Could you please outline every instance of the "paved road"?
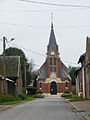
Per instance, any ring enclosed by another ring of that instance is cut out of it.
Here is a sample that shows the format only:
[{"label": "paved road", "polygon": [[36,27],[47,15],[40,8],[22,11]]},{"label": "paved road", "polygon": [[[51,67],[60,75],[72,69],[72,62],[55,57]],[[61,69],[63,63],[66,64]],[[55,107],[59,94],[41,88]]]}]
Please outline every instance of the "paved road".
[{"label": "paved road", "polygon": [[31,102],[29,102],[19,105],[13,107],[13,108],[3,111],[0,112],[0,120],[80,120],[80,119],[71,108],[72,107],[68,104],[70,103],[68,103],[61,98],[46,98],[42,99],[38,99]]}]

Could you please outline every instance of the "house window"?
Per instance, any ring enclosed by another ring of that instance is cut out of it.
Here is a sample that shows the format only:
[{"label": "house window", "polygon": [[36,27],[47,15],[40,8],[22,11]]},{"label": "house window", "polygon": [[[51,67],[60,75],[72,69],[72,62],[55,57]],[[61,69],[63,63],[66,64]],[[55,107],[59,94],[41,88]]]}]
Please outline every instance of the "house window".
[{"label": "house window", "polygon": [[40,90],[42,87],[42,83],[40,81]]}]

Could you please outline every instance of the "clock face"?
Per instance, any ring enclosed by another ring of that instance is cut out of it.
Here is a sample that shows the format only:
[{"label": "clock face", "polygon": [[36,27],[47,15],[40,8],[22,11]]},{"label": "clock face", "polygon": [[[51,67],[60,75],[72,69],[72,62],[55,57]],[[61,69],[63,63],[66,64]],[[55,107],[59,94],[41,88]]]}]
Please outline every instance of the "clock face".
[{"label": "clock face", "polygon": [[51,51],[51,55],[54,55],[54,51]]}]

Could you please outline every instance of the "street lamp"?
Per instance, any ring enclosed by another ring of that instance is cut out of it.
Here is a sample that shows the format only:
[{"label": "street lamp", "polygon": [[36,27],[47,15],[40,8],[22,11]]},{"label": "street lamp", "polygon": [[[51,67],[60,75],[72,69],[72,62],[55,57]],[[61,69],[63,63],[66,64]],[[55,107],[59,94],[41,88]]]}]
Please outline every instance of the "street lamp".
[{"label": "street lamp", "polygon": [[[4,35],[3,40],[3,71],[4,83],[4,93],[7,94],[7,88],[6,75],[6,66],[5,53],[5,46],[6,48],[5,43],[7,41],[8,42],[10,41],[8,41],[7,40],[7,39]],[[15,40],[15,38],[11,38],[11,40],[9,40],[11,41]]]}]

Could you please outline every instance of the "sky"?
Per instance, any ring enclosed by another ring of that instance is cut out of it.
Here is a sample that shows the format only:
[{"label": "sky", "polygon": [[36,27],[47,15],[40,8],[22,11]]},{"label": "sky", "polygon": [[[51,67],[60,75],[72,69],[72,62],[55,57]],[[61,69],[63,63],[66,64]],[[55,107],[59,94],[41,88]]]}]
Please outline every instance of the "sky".
[{"label": "sky", "polygon": [[[58,6],[44,5],[27,2],[18,0],[0,0],[0,39],[2,39],[4,35],[6,37],[8,41],[12,38],[15,38],[15,40],[8,44],[7,44],[6,48],[11,47],[16,47],[21,48],[24,52],[26,56],[29,61],[32,59],[34,60],[35,68],[36,69],[37,69],[42,65],[46,58],[47,46],[48,45],[51,28],[51,12],[53,12],[53,18],[54,30],[56,38],[57,43],[59,47],[60,57],[63,62],[68,66],[70,65],[74,66],[78,66],[77,63],[80,56],[80,55],[84,53],[86,49],[86,37],[90,35],[90,8],[78,8],[64,7]],[[42,0],[42,2],[46,2],[51,3],[69,5],[80,5],[89,6],[90,4],[90,0],[63,0]],[[2,41],[0,41],[0,54],[1,54],[3,50]],[[39,0],[34,0],[37,1],[41,1]],[[38,53],[40,54],[35,54]]]}]

